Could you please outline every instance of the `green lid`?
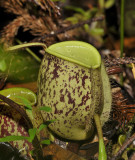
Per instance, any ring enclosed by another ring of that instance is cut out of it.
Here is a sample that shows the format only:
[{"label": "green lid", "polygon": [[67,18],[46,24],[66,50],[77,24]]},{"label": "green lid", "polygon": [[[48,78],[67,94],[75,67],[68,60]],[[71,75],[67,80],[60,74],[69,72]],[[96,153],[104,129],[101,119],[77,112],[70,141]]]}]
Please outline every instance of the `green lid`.
[{"label": "green lid", "polygon": [[89,68],[98,68],[101,64],[101,57],[99,53],[96,48],[89,44],[85,42],[77,41],[66,41],[58,43],[57,43],[50,46],[45,50],[48,53],[63,59],[80,65]]}]

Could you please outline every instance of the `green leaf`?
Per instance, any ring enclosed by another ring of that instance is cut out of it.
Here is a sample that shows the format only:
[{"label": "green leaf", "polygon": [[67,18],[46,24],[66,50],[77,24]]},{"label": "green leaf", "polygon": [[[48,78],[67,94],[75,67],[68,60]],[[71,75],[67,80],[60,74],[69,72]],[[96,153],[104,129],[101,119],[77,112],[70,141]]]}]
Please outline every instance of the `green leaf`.
[{"label": "green leaf", "polygon": [[105,3],[105,8],[108,9],[114,5],[115,4],[115,0],[107,0]]},{"label": "green leaf", "polygon": [[5,136],[7,137],[0,138],[0,142],[8,142],[18,140],[23,140],[27,139],[28,141],[29,137],[21,136],[17,136],[13,135],[11,136]]},{"label": "green leaf", "polygon": [[65,7],[66,9],[75,11],[82,14],[82,15],[86,15],[85,14],[86,11],[79,7],[76,7],[74,6],[69,5]]},{"label": "green leaf", "polygon": [[28,141],[31,142],[32,142],[36,134],[37,129],[35,128],[31,129],[29,129],[28,132],[30,137],[29,137]]},{"label": "green leaf", "polygon": [[120,135],[118,138],[118,143],[122,146],[126,139],[126,135]]},{"label": "green leaf", "polygon": [[19,140],[25,140],[25,139],[29,141],[30,142],[32,142],[36,134],[36,130],[37,130],[35,127],[34,129],[30,129],[28,130],[29,136],[30,137],[22,136],[15,136],[17,135],[8,136],[1,138],[0,137],[0,142],[7,142]]},{"label": "green leaf", "polygon": [[50,120],[45,122],[45,123],[43,124],[48,125],[56,121],[58,119],[53,119],[55,120]]},{"label": "green leaf", "polygon": [[45,124],[41,124],[38,130],[39,133],[43,128],[47,127],[47,125]]},{"label": "green leaf", "polygon": [[102,28],[94,28],[90,30],[91,35],[96,35],[103,36],[104,34],[104,29]]},{"label": "green leaf", "polygon": [[45,140],[41,141],[41,144],[47,144],[47,145],[51,144],[50,140],[48,139],[49,140]]},{"label": "green leaf", "polygon": [[53,119],[51,120],[50,120],[47,122],[51,123],[55,122],[57,119]]},{"label": "green leaf", "polygon": [[78,18],[76,17],[69,17],[67,18],[66,19],[66,20],[72,22],[70,23],[74,24],[78,23]]},{"label": "green leaf", "polygon": [[38,74],[40,65],[40,63],[36,60],[30,55],[29,55],[27,51],[23,50],[15,51],[11,52],[7,52],[7,50],[4,50],[3,46],[1,44],[0,47],[0,74],[1,72],[4,73],[6,75],[8,75],[7,80],[8,81],[14,83],[20,83],[35,82],[37,79]]},{"label": "green leaf", "polygon": [[22,101],[22,104],[29,109],[32,110],[32,107],[30,101],[24,97],[20,96],[14,96],[18,98]]},{"label": "green leaf", "polygon": [[55,118],[54,120],[50,120],[45,122],[46,123],[41,124],[38,130],[39,133],[42,129],[47,127],[47,126],[57,120]]},{"label": "green leaf", "polygon": [[7,66],[5,60],[1,60],[0,63],[0,71],[4,72],[7,68]]},{"label": "green leaf", "polygon": [[47,106],[42,106],[44,107],[40,107],[40,111],[41,110],[48,112],[51,112],[53,110],[51,108]]}]

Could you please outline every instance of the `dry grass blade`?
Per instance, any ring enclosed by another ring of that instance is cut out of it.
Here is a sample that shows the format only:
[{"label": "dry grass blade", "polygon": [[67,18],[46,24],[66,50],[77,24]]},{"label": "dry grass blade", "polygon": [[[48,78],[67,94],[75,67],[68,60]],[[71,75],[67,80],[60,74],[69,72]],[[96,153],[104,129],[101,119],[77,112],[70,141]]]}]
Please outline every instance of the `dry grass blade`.
[{"label": "dry grass blade", "polygon": [[23,25],[24,31],[26,31],[31,30],[29,31],[33,34],[31,35],[37,36],[42,35],[44,33],[48,33],[48,29],[45,24],[42,18],[37,18],[33,16],[33,17],[28,14],[24,16],[23,17],[23,23],[24,21]]},{"label": "dry grass blade", "polygon": [[6,11],[13,14],[20,15],[24,14],[23,7],[23,3],[27,2],[25,1],[27,0],[8,0],[4,1],[6,0],[1,0],[0,2],[0,6],[7,9],[6,10]]},{"label": "dry grass blade", "polygon": [[[1,34],[1,42],[7,43],[8,45],[12,45],[15,37],[18,33],[19,28],[22,27],[24,32],[27,31],[28,31],[34,36],[39,36],[39,37],[45,34],[48,34],[53,30],[57,29],[58,26],[55,24],[58,19],[55,17],[59,14],[58,11],[59,10],[54,4],[54,3],[49,0],[6,0],[8,1],[1,0],[0,2],[0,6],[6,9],[7,12],[17,15],[17,16],[13,21],[3,28],[3,30]],[[41,8],[39,11],[39,7]],[[55,38],[52,39],[52,40],[53,41]],[[55,18],[55,23],[54,21]],[[49,11],[49,15],[48,13]]]},{"label": "dry grass blade", "polygon": [[30,30],[30,33],[35,36],[42,36],[40,35],[45,34],[49,32],[47,27],[45,25],[44,20],[43,22],[42,18],[38,18],[38,20],[36,17],[32,16],[28,15],[30,14],[26,14],[22,16],[20,16],[15,19],[5,27],[4,28],[2,32],[1,41],[2,42],[8,42],[8,44],[12,44],[14,40],[14,38],[17,34],[18,33],[18,29],[22,26],[24,30],[24,32]]},{"label": "dry grass blade", "polygon": [[[47,0],[48,4],[51,6],[54,11],[54,14],[56,17],[61,15],[59,9],[60,8],[55,5],[54,4],[51,0]],[[43,1],[44,0],[42,0],[42,1]]]},{"label": "dry grass blade", "polygon": [[[6,0],[1,0],[0,2],[0,6],[4,8],[6,8],[7,12],[13,13],[17,15],[22,15],[20,14],[24,13],[24,9],[23,9],[25,5],[25,9],[26,9],[26,5],[29,5],[30,2],[30,5],[34,5],[34,4],[41,7],[41,9],[45,10],[43,11],[48,11],[50,16],[52,15],[52,13],[55,13],[54,14],[56,18],[59,14],[60,16],[59,8],[55,6],[55,4],[50,0],[8,0],[4,1]],[[52,9],[54,11],[52,12]]]},{"label": "dry grass blade", "polygon": [[46,10],[44,11],[48,10],[49,12],[50,17],[52,15],[51,8],[53,9],[55,17],[59,16],[60,14],[58,6],[57,8],[56,5],[50,0],[28,0],[33,3],[33,2],[37,5],[41,7],[41,9]]}]

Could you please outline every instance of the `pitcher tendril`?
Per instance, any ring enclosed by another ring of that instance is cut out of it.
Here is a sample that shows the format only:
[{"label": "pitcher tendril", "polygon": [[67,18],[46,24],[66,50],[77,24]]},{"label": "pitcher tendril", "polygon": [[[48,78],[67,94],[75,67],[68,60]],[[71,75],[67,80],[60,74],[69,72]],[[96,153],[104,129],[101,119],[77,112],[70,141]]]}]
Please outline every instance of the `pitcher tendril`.
[{"label": "pitcher tendril", "polygon": [[48,47],[43,43],[34,42],[32,43],[27,43],[14,46],[7,48],[7,51],[11,51],[16,50],[22,48],[30,47],[35,46],[41,46],[45,49]]}]

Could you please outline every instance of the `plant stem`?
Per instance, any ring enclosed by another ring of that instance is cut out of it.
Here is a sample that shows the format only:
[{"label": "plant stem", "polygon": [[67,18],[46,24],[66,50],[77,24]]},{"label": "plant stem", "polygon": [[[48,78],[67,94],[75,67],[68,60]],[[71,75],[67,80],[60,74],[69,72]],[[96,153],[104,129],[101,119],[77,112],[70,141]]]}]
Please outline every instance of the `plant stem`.
[{"label": "plant stem", "polygon": [[98,114],[96,114],[95,113],[94,118],[95,121],[98,134],[99,142],[99,153],[98,160],[107,160],[107,156],[104,143],[103,138],[102,128],[100,122],[100,118]]},{"label": "plant stem", "polygon": [[105,4],[104,0],[100,0],[98,1],[99,7],[102,11],[103,10],[105,5]]},{"label": "plant stem", "polygon": [[[121,16],[120,25],[120,48],[121,52],[120,56],[122,59],[123,55],[124,41],[124,0],[121,0],[121,14],[120,18]],[[123,85],[123,73],[121,73],[120,76],[120,84]]]},{"label": "plant stem", "polygon": [[120,56],[122,59],[123,55],[124,41],[124,0],[121,0],[121,14],[120,18],[121,16],[120,25],[120,46],[121,54]]}]

